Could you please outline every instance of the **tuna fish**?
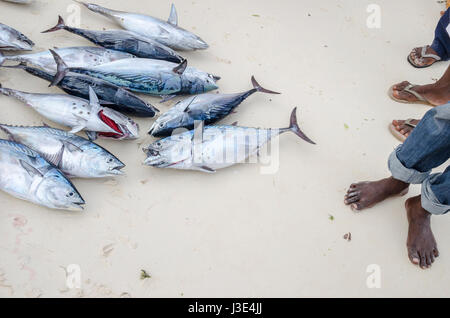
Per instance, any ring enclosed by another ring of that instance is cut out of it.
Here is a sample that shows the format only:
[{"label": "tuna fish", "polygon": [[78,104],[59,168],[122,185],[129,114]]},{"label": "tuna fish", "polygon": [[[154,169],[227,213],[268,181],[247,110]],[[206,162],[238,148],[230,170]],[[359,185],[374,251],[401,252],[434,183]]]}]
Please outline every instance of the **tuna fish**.
[{"label": "tuna fish", "polygon": [[[130,53],[138,57],[145,58],[164,60],[171,62],[178,63],[182,62],[183,58],[170,48],[160,43],[130,31],[119,30],[95,31],[83,29],[67,26],[61,16],[59,16],[58,24],[54,27],[42,33],[52,32],[63,29],[67,31],[83,37],[92,42],[107,49]],[[74,65],[80,67],[86,67],[82,65]],[[61,57],[67,62],[65,58],[62,55]]]},{"label": "tuna fish", "polygon": [[71,133],[76,133],[82,130],[85,130],[90,139],[94,141],[97,137],[110,138],[119,140],[126,139],[137,139],[139,135],[138,125],[129,118],[114,110],[100,106],[94,90],[90,87],[90,101],[85,100],[80,98],[62,94],[41,94],[29,93],[7,88],[0,87],[0,94],[13,97],[25,103],[33,108],[39,113],[50,120],[62,125],[67,126],[72,128]]},{"label": "tuna fish", "polygon": [[196,94],[206,92],[217,88],[216,81],[220,78],[192,67],[187,67],[187,62],[186,60],[178,65],[170,62],[159,60],[137,58],[133,59],[125,59],[89,68],[69,68],[57,53],[52,50],[50,50],[54,56],[58,67],[58,71],[51,85],[57,85],[65,76],[69,72],[87,75],[96,78],[102,79],[118,86],[126,88],[132,91],[160,96],[163,95]]},{"label": "tuna fish", "polygon": [[23,34],[15,29],[4,24],[0,23],[0,50],[23,50],[27,51],[31,50],[34,45],[33,41],[32,41],[27,37]]},{"label": "tuna fish", "polygon": [[296,113],[296,108],[294,108],[291,115],[289,128],[275,129],[263,129],[247,127],[229,126],[208,126],[185,132],[181,134],[170,136],[155,142],[143,149],[147,156],[144,164],[155,167],[180,169],[185,170],[195,170],[212,173],[219,169],[225,168],[243,162],[253,155],[258,153],[259,149],[273,138],[285,132],[292,132],[302,139],[310,143],[315,144],[300,129],[297,122]]},{"label": "tuna fish", "polygon": [[168,136],[176,129],[181,128],[185,128],[189,130],[193,129],[195,121],[204,121],[205,125],[214,123],[222,119],[228,115],[248,97],[256,92],[260,92],[272,94],[279,94],[279,93],[265,89],[258,84],[253,76],[251,80],[254,88],[243,93],[229,94],[202,94],[189,97],[179,102],[156,120],[148,133],[156,137]]},{"label": "tuna fish", "polygon": [[178,19],[176,10],[174,5],[172,4],[170,15],[168,21],[164,21],[160,19],[146,15],[135,13],[131,13],[109,9],[93,4],[77,1],[85,6],[92,11],[98,13],[111,19],[125,29],[155,40],[175,50],[188,50],[206,49],[208,48],[208,44],[196,35],[178,26]]},{"label": "tuna fish", "polygon": [[14,126],[6,125],[0,125],[0,129],[7,133],[10,140],[24,145],[37,152],[45,159],[63,172],[67,176],[81,178],[98,178],[114,176],[123,174],[124,173],[120,170],[126,166],[117,158],[112,154],[100,146],[88,140],[63,130],[47,127],[49,126],[33,127]]},{"label": "tuna fish", "polygon": [[[81,74],[70,73],[63,78],[58,84],[58,87],[69,94],[75,96],[85,99],[89,99],[89,87],[93,87],[100,100],[101,104],[120,112],[140,117],[154,117],[159,110],[150,104],[146,102],[134,94],[126,90],[106,81]],[[20,68],[33,75],[48,81],[52,82],[55,76],[47,71],[27,66],[23,64],[12,66],[3,66],[10,68]]]},{"label": "tuna fish", "polygon": [[[133,58],[134,56],[130,54],[98,47],[69,47],[65,48],[54,49],[64,60],[69,67],[89,67],[111,62],[125,58]],[[51,53],[48,50],[43,52],[17,55],[10,55],[6,56],[0,53],[0,66],[6,61],[12,61],[28,63],[41,68],[50,72],[56,72],[56,64]]]},{"label": "tuna fish", "polygon": [[65,176],[62,172],[42,158],[39,154],[23,145],[13,142],[5,140],[0,140],[0,189],[19,199],[25,200],[53,209],[58,209],[76,211],[82,210],[85,202],[75,187]]}]

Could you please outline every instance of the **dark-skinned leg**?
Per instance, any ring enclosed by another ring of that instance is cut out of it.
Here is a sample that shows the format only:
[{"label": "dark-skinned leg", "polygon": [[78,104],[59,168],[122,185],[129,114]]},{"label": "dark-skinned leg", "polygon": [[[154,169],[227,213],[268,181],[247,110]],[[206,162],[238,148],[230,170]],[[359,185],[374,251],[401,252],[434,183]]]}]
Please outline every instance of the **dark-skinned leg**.
[{"label": "dark-skinned leg", "polygon": [[432,169],[437,167],[444,163],[450,156],[450,104],[437,107],[428,111],[403,145],[399,146],[390,156],[389,165],[392,175],[391,177],[377,181],[356,183],[351,185],[345,197],[344,201],[346,205],[350,205],[353,210],[360,210],[371,207],[376,204],[392,196],[405,194],[408,190],[409,184],[420,184],[429,177]]},{"label": "dark-skinned leg", "polygon": [[[440,79],[436,82],[432,84],[422,85],[416,85],[410,89],[418,93],[427,101],[431,104],[435,106],[446,104],[450,99],[450,65],[446,71]],[[393,86],[393,96],[396,98],[406,102],[417,102],[419,99],[414,95],[404,90],[411,82],[405,81],[400,83]]]}]

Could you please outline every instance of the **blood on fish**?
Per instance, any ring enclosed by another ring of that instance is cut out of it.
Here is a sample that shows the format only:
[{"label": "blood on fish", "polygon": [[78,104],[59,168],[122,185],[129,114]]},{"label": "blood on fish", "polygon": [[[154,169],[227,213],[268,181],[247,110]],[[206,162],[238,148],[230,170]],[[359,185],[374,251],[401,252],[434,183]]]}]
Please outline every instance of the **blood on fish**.
[{"label": "blood on fish", "polygon": [[116,133],[102,132],[98,134],[105,137],[111,137],[122,136],[123,134],[118,125],[111,119],[104,114],[102,109],[98,114],[101,120],[111,128],[117,132],[117,135]]}]

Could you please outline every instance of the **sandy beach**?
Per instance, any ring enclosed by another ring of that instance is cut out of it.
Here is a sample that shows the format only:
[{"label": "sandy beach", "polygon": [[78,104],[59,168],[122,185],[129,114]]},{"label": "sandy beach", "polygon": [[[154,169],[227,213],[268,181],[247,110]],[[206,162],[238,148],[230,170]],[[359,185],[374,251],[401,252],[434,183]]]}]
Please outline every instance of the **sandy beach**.
[{"label": "sandy beach", "polygon": [[[422,270],[410,263],[406,251],[407,221],[404,206],[405,199],[420,193],[420,186],[412,186],[408,196],[389,200],[358,214],[344,205],[343,196],[351,182],[388,177],[387,157],[399,143],[389,132],[388,125],[393,119],[421,118],[429,106],[394,103],[386,94],[390,85],[405,80],[419,84],[431,83],[442,75],[449,63],[438,63],[427,69],[413,69],[405,59],[413,47],[430,44],[443,4],[419,0],[377,1],[380,11],[380,28],[367,27],[369,1],[345,0],[304,1],[286,0],[281,2],[249,0],[239,1],[175,0],[180,26],[201,36],[210,46],[209,50],[183,53],[191,65],[223,77],[218,83],[221,93],[241,92],[251,88],[250,78],[253,74],[264,87],[283,93],[279,95],[256,94],[220,123],[229,124],[238,121],[241,126],[276,128],[287,126],[291,109],[297,105],[300,128],[318,145],[310,145],[289,133],[279,138],[279,166],[271,173],[262,173],[263,164],[240,164],[213,174],[146,167],[142,163],[146,155],[140,149],[156,139],[146,134],[155,119],[135,118],[142,130],[138,141],[117,141],[101,139],[97,142],[119,157],[126,165],[126,176],[99,180],[73,180],[88,205],[83,213],[54,211],[19,200],[0,191],[0,297],[416,297],[448,297],[450,253],[450,217],[433,217],[432,224],[441,255],[429,270]],[[79,10],[80,27],[95,30],[120,28],[108,20],[68,0],[37,0],[31,6],[0,2],[0,22],[19,29],[36,43],[34,52],[56,47],[91,45],[88,41],[65,31],[43,34],[39,32],[56,25],[58,13],[68,19]],[[40,125],[44,122],[58,128],[21,102],[0,95],[1,123],[21,125]],[[0,68],[0,84],[6,87],[32,92],[62,92],[21,70]],[[119,10],[140,12],[164,19],[169,16],[170,2],[161,0],[143,1],[95,0],[98,4]],[[164,112],[181,98],[160,105],[158,98],[140,95]],[[79,286],[69,284],[72,268],[79,270]],[[373,268],[378,270],[380,284],[374,287],[370,282]],[[151,277],[141,280],[141,270],[145,270]],[[351,242],[342,238],[350,232]]]}]

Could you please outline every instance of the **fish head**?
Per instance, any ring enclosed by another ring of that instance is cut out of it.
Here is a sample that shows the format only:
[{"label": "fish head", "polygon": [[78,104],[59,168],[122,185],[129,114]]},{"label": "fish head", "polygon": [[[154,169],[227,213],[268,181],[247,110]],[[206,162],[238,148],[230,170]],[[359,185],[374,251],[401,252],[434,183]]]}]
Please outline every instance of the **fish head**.
[{"label": "fish head", "polygon": [[125,168],[125,164],[122,162],[112,154],[104,149],[98,146],[99,151],[93,152],[86,161],[87,166],[86,169],[92,171],[95,176],[100,177],[106,177],[111,176],[124,175],[124,173],[121,169]]},{"label": "fish head", "polygon": [[206,92],[217,89],[218,87],[216,83],[220,78],[220,77],[188,67],[184,73],[183,72],[183,77],[188,81],[187,89],[187,93],[193,94]]},{"label": "fish head", "polygon": [[85,202],[73,184],[57,169],[50,169],[44,176],[36,192],[36,195],[39,201],[44,205],[51,208],[75,211],[81,211]]},{"label": "fish head", "polygon": [[163,114],[155,121],[150,129],[149,134],[156,137],[165,136],[169,136],[176,130],[177,134],[181,133],[180,128],[185,126],[189,124],[189,114],[182,112],[170,111]]},{"label": "fish head", "polygon": [[117,111],[105,107],[100,110],[98,115],[101,120],[113,130],[113,132],[99,132],[99,136],[116,139],[122,140],[123,139],[137,139],[139,136],[139,128],[138,124],[128,117]]},{"label": "fish head", "polygon": [[144,162],[145,165],[164,168],[182,164],[192,158],[191,147],[191,133],[184,133],[162,139],[155,142],[143,149],[147,156],[146,160]]},{"label": "fish head", "polygon": [[209,45],[202,39],[198,36],[188,31],[184,30],[182,31],[183,35],[179,40],[180,41],[176,44],[179,46],[183,46],[184,50],[201,50],[209,48]]}]

